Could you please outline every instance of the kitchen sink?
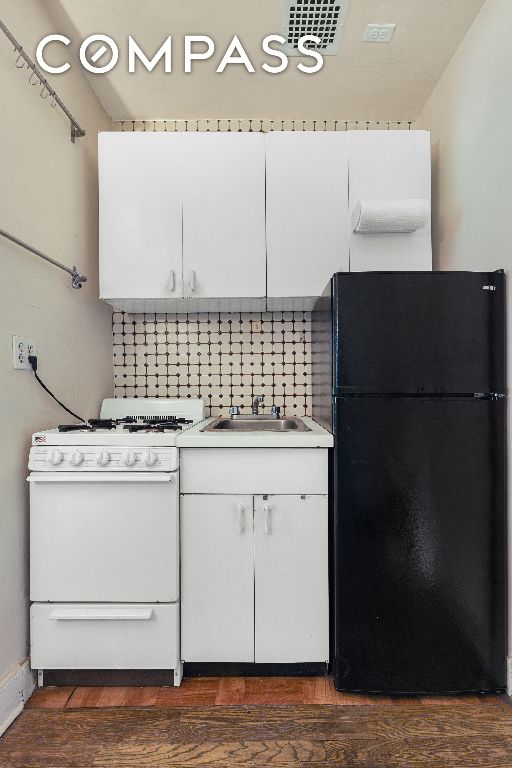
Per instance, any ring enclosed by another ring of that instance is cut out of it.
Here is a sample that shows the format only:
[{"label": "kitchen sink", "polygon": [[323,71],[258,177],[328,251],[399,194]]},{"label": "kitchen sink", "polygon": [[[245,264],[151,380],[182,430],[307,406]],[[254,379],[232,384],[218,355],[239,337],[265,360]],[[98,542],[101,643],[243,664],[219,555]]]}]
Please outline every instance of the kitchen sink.
[{"label": "kitchen sink", "polygon": [[248,432],[257,431],[274,432],[311,431],[299,417],[291,417],[265,418],[261,416],[253,418],[245,416],[242,419],[238,418],[218,418],[200,431],[207,432],[234,431],[239,432]]}]

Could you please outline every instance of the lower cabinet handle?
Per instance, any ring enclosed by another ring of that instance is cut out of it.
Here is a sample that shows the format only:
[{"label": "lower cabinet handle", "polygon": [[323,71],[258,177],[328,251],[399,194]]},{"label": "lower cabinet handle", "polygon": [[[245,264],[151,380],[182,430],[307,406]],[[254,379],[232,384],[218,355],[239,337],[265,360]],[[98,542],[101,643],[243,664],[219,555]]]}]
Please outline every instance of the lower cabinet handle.
[{"label": "lower cabinet handle", "polygon": [[171,270],[169,276],[167,287],[168,292],[174,292],[176,287],[176,277],[175,270]]},{"label": "lower cabinet handle", "polygon": [[270,508],[268,504],[264,504],[263,506],[264,518],[264,534],[270,534]]},{"label": "lower cabinet handle", "polygon": [[244,534],[245,530],[245,508],[242,504],[238,504],[238,522],[239,532],[240,534]]},{"label": "lower cabinet handle", "polygon": [[195,269],[190,271],[189,282],[189,288],[191,292],[194,292],[196,287],[196,273]]},{"label": "lower cabinet handle", "polygon": [[53,620],[64,621],[96,621],[101,620],[116,621],[151,620],[153,613],[153,608],[110,608],[106,609],[96,608],[76,608],[61,608],[55,609],[50,613],[49,618]]}]

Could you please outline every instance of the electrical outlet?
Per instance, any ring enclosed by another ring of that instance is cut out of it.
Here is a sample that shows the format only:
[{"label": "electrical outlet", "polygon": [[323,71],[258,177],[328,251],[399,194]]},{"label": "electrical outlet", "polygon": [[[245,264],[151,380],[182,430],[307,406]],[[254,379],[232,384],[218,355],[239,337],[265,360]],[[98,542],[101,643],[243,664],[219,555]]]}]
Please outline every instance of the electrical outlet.
[{"label": "electrical outlet", "polygon": [[28,360],[29,355],[36,355],[36,348],[34,339],[17,336],[12,336],[12,347],[13,367],[14,369],[31,370],[31,366]]},{"label": "electrical outlet", "polygon": [[391,24],[368,24],[364,36],[363,41],[367,42],[384,43],[389,43],[392,39],[397,25],[393,23]]}]

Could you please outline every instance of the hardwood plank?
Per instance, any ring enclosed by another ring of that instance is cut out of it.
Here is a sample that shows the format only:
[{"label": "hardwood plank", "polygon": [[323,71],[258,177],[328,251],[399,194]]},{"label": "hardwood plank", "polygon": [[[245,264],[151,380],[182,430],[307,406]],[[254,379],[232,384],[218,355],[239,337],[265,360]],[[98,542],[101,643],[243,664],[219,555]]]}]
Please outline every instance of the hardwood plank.
[{"label": "hardwood plank", "polygon": [[[282,708],[268,707],[262,712],[261,707],[245,706],[243,723],[240,727],[240,738],[259,738],[262,734],[262,722],[266,722],[269,732],[280,738],[290,737],[300,719],[300,733],[302,737],[336,738],[341,737],[353,738],[362,733],[366,736],[388,738],[418,735],[441,735],[445,733],[470,737],[488,733],[509,734],[512,723],[509,710],[496,707],[473,707],[413,708],[384,705],[380,706],[366,705],[335,707],[318,705]],[[239,716],[239,709],[227,710],[223,708],[218,713],[215,709],[181,710],[179,729],[185,735],[187,727],[197,735],[202,734],[205,739],[222,738],[228,728],[235,735]],[[288,712],[288,718],[279,716],[279,712]]]},{"label": "hardwood plank", "polygon": [[383,695],[376,695],[372,696],[352,693],[340,692],[335,689],[332,677],[328,677],[326,684],[326,703],[333,705],[375,705],[375,706],[392,704],[392,700],[388,697]]},{"label": "hardwood plank", "polygon": [[246,677],[245,698],[245,703],[250,704],[265,704],[269,705],[284,704],[303,704],[305,700],[307,689],[305,682],[305,678],[298,677],[294,678],[274,677],[258,678]]},{"label": "hardwood plank", "polygon": [[391,703],[395,706],[404,708],[405,707],[420,707],[425,706],[427,702],[423,698],[419,696],[390,696]]},{"label": "hardwood plank", "polygon": [[191,678],[185,679],[179,687],[160,688],[158,692],[156,702],[157,706],[164,707],[203,706],[211,705],[215,703],[219,689],[219,685],[221,678]]},{"label": "hardwood plank", "polygon": [[77,687],[74,691],[66,705],[68,709],[76,708],[99,707],[119,707],[152,706],[156,704],[158,687]]},{"label": "hardwood plank", "polygon": [[228,677],[219,679],[218,689],[215,700],[215,705],[228,705],[243,704],[245,700],[245,677]]},{"label": "hardwood plank", "polygon": [[473,705],[426,707],[358,705],[337,707],[321,705],[279,706],[216,706],[197,708],[140,708],[26,709],[0,741],[0,765],[5,768],[165,768],[169,766],[225,768],[269,765],[273,768],[345,766],[353,768],[508,768],[512,765],[512,721],[510,708],[486,701]]},{"label": "hardwood plank", "polygon": [[172,744],[141,749],[137,744],[123,743],[114,748],[107,746],[97,752],[94,765],[103,768],[140,768],[142,758],[143,765],[158,768],[166,766],[205,766],[223,768],[227,766],[307,766],[320,762],[332,766],[349,766],[353,768],[388,768],[392,766],[407,768],[481,768],[485,766],[510,766],[512,755],[512,737],[497,740],[484,738],[477,744],[448,737],[432,739],[417,737],[405,741],[391,740],[386,742],[382,740],[342,742],[338,741],[328,742],[298,739],[294,740],[240,742],[236,741]]},{"label": "hardwood plank", "polygon": [[45,687],[36,689],[25,705],[26,708],[56,709],[65,707],[74,690],[74,687]]},{"label": "hardwood plank", "polygon": [[325,675],[321,677],[308,677],[303,679],[304,681],[304,704],[328,704],[328,679]]}]

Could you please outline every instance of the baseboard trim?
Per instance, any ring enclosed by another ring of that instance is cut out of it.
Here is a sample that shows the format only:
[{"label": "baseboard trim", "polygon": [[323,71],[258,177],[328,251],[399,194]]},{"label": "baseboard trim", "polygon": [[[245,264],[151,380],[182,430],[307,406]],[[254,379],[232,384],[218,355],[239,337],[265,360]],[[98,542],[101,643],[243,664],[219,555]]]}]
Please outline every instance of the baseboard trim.
[{"label": "baseboard trim", "polygon": [[25,703],[34,691],[36,686],[36,677],[34,672],[30,668],[28,659],[26,661],[16,666],[7,672],[0,680],[0,738],[7,729],[22,711]]},{"label": "baseboard trim", "polygon": [[507,695],[512,698],[512,656],[511,656],[507,658]]}]

